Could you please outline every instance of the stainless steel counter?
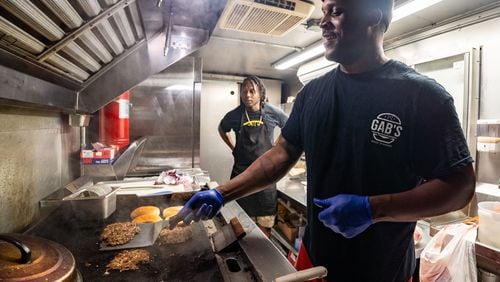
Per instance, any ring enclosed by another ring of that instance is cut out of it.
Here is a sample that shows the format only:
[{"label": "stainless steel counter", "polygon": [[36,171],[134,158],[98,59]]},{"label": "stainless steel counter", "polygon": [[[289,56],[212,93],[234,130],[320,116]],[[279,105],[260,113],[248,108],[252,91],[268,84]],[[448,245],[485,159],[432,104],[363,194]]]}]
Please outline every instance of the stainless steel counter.
[{"label": "stainless steel counter", "polygon": [[247,235],[238,242],[241,248],[254,270],[254,273],[260,281],[272,281],[278,277],[288,274],[296,272],[295,268],[290,263],[280,252],[276,247],[264,234],[251,219],[235,201],[233,201],[225,205],[221,212],[224,219],[228,222],[232,217],[237,217],[244,229]]},{"label": "stainless steel counter", "polygon": [[305,182],[298,179],[296,180],[291,180],[287,175],[276,184],[278,192],[290,200],[294,201],[297,204],[303,207],[307,207],[307,196]]}]

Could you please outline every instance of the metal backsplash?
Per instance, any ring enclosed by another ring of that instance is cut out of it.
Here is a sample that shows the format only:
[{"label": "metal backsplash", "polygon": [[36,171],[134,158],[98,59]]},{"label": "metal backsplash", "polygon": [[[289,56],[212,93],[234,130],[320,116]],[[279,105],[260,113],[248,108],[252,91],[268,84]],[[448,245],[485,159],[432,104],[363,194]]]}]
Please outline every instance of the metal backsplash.
[{"label": "metal backsplash", "polygon": [[200,97],[201,59],[192,57],[186,57],[159,74],[154,75],[131,90],[130,135],[131,141],[144,136],[147,140],[140,156],[128,175],[150,175],[166,169],[192,167],[199,165],[200,130]]},{"label": "metal backsplash", "polygon": [[39,211],[38,206],[41,199],[61,188],[71,180],[78,176],[79,170],[79,161],[78,128],[70,127],[66,118],[58,112],[26,109],[16,107],[0,106],[0,154],[2,158],[0,162],[0,233],[18,232],[22,230],[36,218]]}]

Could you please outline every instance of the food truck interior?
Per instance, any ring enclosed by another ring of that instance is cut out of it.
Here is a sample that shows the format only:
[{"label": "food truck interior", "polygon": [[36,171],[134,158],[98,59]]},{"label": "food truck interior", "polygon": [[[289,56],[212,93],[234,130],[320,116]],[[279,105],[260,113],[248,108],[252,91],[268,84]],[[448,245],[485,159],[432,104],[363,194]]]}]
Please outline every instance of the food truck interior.
[{"label": "food truck interior", "polygon": [[[121,274],[104,275],[106,264],[113,256],[92,249],[99,239],[96,232],[109,223],[128,219],[129,212],[140,205],[172,206],[185,204],[186,198],[171,196],[226,182],[230,177],[233,155],[219,137],[218,126],[221,118],[240,103],[240,86],[244,76],[255,75],[263,79],[267,89],[268,102],[290,113],[296,95],[303,85],[335,68],[337,64],[325,59],[319,22],[322,16],[321,0],[0,0],[0,233],[19,234],[58,242],[74,256],[75,275],[84,280],[129,279],[145,281],[168,277],[172,279],[190,280],[267,281],[294,272],[292,265],[305,224],[307,187],[304,156],[278,185],[278,220],[269,239],[263,235],[237,204],[227,206],[215,226],[222,227],[237,216],[246,232],[245,241],[231,254],[214,254],[210,248],[210,225],[197,225],[193,234],[199,243],[185,248],[173,247],[181,259],[177,261],[162,254],[160,247],[152,250],[159,263],[170,265],[165,271],[159,264],[152,264],[128,277]],[[477,179],[476,194],[472,202],[462,210],[418,222],[428,239],[445,225],[471,219],[478,215],[478,202],[500,201],[500,63],[500,0],[395,0],[393,20],[385,36],[384,47],[387,57],[401,61],[441,83],[452,96],[472,155]],[[487,244],[476,248],[480,279],[500,279],[500,250]],[[150,186],[163,172],[176,169],[192,177],[191,190],[184,185],[155,190]],[[71,197],[99,183],[111,189],[86,206]],[[198,256],[201,262],[184,272],[179,270],[191,259],[190,254]],[[81,208],[85,219],[94,210],[92,221],[76,219]],[[256,248],[249,243],[254,236],[265,242]],[[88,270],[88,264],[97,267],[96,274]],[[257,259],[264,254],[269,264]],[[500,226],[500,221],[494,220],[490,224]]]}]

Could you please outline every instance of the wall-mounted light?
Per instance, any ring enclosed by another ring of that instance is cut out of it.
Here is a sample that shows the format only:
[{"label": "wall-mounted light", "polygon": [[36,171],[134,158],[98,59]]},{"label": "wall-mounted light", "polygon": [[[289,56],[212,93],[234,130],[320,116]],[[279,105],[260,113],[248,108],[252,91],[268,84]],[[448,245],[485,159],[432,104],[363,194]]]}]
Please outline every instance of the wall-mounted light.
[{"label": "wall-mounted light", "polygon": [[[273,67],[279,70],[283,70],[294,66],[319,56],[319,55],[323,54],[325,50],[323,44],[321,40],[307,47],[303,50],[292,54],[283,58],[272,64]],[[392,22],[394,22],[436,4],[443,0],[412,0],[408,2],[401,5],[394,9]]]},{"label": "wall-mounted light", "polygon": [[394,9],[393,12],[392,23],[393,23],[401,19],[417,12],[434,5],[442,1],[443,0],[412,0],[401,5]]},{"label": "wall-mounted light", "polygon": [[303,50],[295,53],[280,60],[272,64],[273,67],[279,70],[283,70],[291,67],[296,65],[300,63],[316,57],[324,53],[325,49],[321,40],[307,47]]}]

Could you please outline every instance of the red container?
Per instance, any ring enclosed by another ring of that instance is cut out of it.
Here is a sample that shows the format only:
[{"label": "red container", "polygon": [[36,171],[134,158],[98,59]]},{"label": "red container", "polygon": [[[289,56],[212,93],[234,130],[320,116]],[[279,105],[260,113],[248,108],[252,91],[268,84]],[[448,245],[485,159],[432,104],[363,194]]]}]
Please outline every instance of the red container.
[{"label": "red container", "polygon": [[130,92],[126,91],[99,111],[99,141],[107,146],[116,145],[120,148],[126,147],[129,143],[129,114]]}]

